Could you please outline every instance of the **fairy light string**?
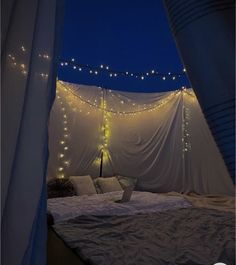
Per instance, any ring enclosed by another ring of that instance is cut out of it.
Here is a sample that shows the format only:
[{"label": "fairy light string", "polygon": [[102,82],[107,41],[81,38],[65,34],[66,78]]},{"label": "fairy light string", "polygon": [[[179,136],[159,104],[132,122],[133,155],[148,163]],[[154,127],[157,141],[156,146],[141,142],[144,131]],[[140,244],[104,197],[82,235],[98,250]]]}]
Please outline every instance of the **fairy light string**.
[{"label": "fairy light string", "polygon": [[[185,67],[182,71],[173,72],[169,71],[170,72],[161,72],[154,69],[142,72],[128,71],[119,70],[110,68],[108,65],[101,64],[98,66],[94,66],[86,64],[77,63],[74,58],[70,59],[71,60],[66,59],[62,59],[58,65],[62,67],[68,67],[75,71],[81,72],[85,72],[91,75],[97,76],[103,74],[107,75],[109,78],[126,77],[135,78],[139,80],[144,80],[150,78],[156,78],[160,80],[165,81],[169,80],[176,81],[182,78],[186,77],[186,71]],[[26,61],[28,50],[23,44],[14,52],[10,52],[7,57],[8,61],[12,67],[21,73],[22,75],[27,76],[29,70]],[[47,63],[51,61],[51,57],[45,52],[42,52],[37,55],[40,63]],[[47,81],[48,77],[48,73],[43,72],[39,72],[35,74],[37,74],[42,80]]]},{"label": "fairy light string", "polygon": [[164,81],[166,80],[170,80],[175,81],[186,76],[186,71],[185,67],[181,72],[174,72],[174,73],[170,71],[168,72],[159,72],[153,69],[148,71],[142,72],[124,71],[113,69],[111,69],[108,65],[100,64],[100,66],[93,66],[86,64],[76,63],[74,57],[70,60],[66,59],[62,59],[60,63],[61,68],[62,67],[70,67],[70,69],[80,72],[84,72],[85,71],[90,74],[96,76],[101,74],[105,74],[109,76],[111,78],[115,78],[120,76],[124,77],[128,77],[137,78],[141,80],[145,80],[147,78],[159,78],[159,79]]},{"label": "fairy light string", "polygon": [[70,164],[70,160],[67,159],[68,155],[69,147],[68,145],[69,141],[69,134],[68,113],[67,109],[66,102],[63,96],[59,90],[58,89],[56,95],[59,107],[62,117],[62,128],[61,137],[59,141],[59,145],[58,162],[59,165],[57,170],[57,174],[58,178],[64,178],[66,169]]},{"label": "fairy light string", "polygon": [[58,156],[59,162],[58,173],[58,177],[63,178],[66,173],[66,169],[70,164],[68,157],[70,129],[68,122],[68,115],[70,111],[78,112],[84,115],[91,115],[97,111],[100,111],[103,118],[101,126],[98,129],[99,136],[98,150],[98,154],[93,163],[96,167],[100,168],[100,175],[102,175],[102,169],[101,167],[110,161],[109,144],[111,137],[111,127],[112,115],[121,115],[121,118],[128,115],[132,118],[138,114],[147,113],[151,111],[156,111],[176,98],[182,95],[182,143],[183,163],[185,163],[185,153],[191,150],[189,127],[190,115],[191,115],[190,110],[184,103],[184,97],[189,96],[189,99],[194,98],[194,95],[184,87],[168,94],[168,95],[149,106],[146,104],[137,104],[129,100],[131,99],[125,100],[118,92],[110,99],[120,100],[124,101],[121,104],[124,108],[126,104],[131,105],[137,110],[135,110],[124,112],[109,108],[107,100],[111,94],[111,90],[101,89],[96,98],[90,99],[83,98],[79,93],[78,89],[76,90],[67,84],[61,81],[58,81],[57,92],[57,99],[59,107],[61,111],[62,119],[62,128],[63,128],[61,140],[59,142],[60,146]]},{"label": "fairy light string", "polygon": [[[141,105],[133,102],[131,104],[136,110],[127,111],[117,110],[107,108],[107,102],[106,104],[106,108],[105,110],[106,114],[108,113],[116,115],[131,115],[135,116],[137,114],[145,112],[152,112],[166,104],[173,99],[176,94],[177,96],[180,91],[186,87],[182,87],[181,90],[178,90],[172,92],[168,95],[166,96],[162,99],[157,102],[159,103],[150,104],[148,107],[146,103]],[[80,100],[82,104],[86,104],[90,106],[91,107],[96,108],[101,111],[105,111],[104,110],[103,104],[99,104],[98,100],[96,99],[92,102],[88,100],[85,99],[72,89],[66,85],[61,81],[59,81],[60,84],[64,89],[66,91],[72,95],[76,98]],[[124,100],[119,100],[122,105],[125,103]],[[105,92],[106,91],[110,91],[112,90],[108,90],[103,88]]]},{"label": "fairy light string", "polygon": [[183,174],[185,177],[186,171],[186,167],[187,151],[188,153],[191,149],[190,133],[189,128],[189,124],[191,117],[191,112],[189,108],[185,103],[186,97],[186,95],[192,97],[190,98],[194,98],[194,95],[188,92],[187,89],[183,89],[182,92],[182,160]]}]

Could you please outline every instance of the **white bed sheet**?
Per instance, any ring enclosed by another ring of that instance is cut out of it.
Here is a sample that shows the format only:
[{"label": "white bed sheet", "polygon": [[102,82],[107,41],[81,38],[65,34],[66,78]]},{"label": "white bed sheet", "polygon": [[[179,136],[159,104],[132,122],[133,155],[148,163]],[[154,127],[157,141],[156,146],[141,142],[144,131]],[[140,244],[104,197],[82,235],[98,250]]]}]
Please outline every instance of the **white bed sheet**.
[{"label": "white bed sheet", "polygon": [[159,194],[155,193],[134,191],[129,202],[125,203],[115,203],[114,201],[122,197],[122,191],[115,192],[111,192],[102,194],[98,194],[87,196],[88,195],[48,199],[48,211],[53,217],[55,223],[73,218],[77,216],[86,215],[132,215],[140,213],[144,213],[160,211],[177,208],[190,207],[191,205],[188,201],[181,197],[177,196],[170,196],[163,194]]}]

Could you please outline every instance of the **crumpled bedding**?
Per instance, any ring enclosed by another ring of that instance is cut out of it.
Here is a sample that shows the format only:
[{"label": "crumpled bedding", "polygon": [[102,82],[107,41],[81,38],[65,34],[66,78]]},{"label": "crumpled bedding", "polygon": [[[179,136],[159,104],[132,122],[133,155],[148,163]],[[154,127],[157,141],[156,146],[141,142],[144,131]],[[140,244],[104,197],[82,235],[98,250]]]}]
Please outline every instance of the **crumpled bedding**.
[{"label": "crumpled bedding", "polygon": [[235,265],[234,252],[235,232],[234,234],[235,220],[234,214],[211,209],[190,207],[163,211],[154,213],[145,213],[136,215],[106,216],[81,216],[73,219],[58,223],[53,226],[57,234],[88,263],[94,265],[177,265],[195,265],[197,264],[212,265],[217,262],[223,262],[228,265]]},{"label": "crumpled bedding", "polygon": [[129,202],[120,204],[113,201],[121,199],[123,193],[121,190],[116,192],[111,192],[102,194],[98,194],[87,196],[88,195],[48,199],[48,211],[53,217],[55,223],[59,222],[79,216],[84,215],[133,215],[141,213],[154,212],[177,208],[190,207],[193,205],[186,200],[186,199],[179,196],[168,196],[164,194],[160,194],[148,192],[144,192],[134,191]]}]

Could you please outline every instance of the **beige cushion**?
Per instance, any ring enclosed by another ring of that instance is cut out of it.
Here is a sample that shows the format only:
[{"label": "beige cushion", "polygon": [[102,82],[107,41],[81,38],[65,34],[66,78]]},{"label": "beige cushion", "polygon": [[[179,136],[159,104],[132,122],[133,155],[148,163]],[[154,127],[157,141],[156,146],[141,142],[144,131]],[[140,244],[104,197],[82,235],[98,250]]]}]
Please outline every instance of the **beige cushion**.
[{"label": "beige cushion", "polygon": [[90,175],[87,175],[83,176],[73,176],[69,177],[70,180],[73,185],[77,195],[88,195],[97,194],[94,184]]},{"label": "beige cushion", "polygon": [[116,177],[111,177],[107,178],[98,178],[97,181],[98,184],[103,193],[115,191],[121,191],[123,190],[119,182]]}]

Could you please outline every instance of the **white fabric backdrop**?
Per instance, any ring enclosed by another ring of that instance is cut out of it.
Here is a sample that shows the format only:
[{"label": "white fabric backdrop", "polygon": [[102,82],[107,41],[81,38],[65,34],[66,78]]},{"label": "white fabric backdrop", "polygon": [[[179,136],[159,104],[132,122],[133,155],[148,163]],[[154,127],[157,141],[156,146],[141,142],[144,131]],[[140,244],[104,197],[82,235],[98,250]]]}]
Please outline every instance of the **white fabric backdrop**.
[{"label": "white fabric backdrop", "polygon": [[58,59],[58,38],[60,34],[61,24],[63,17],[63,0],[22,0],[14,1],[3,0],[2,5],[3,12],[2,23],[2,45],[1,49],[2,57],[2,92],[1,97],[2,123],[2,176],[1,180],[2,188],[2,265],[42,265],[46,263],[46,233],[47,229],[46,222],[46,178],[48,130],[47,123],[55,89],[56,75],[56,66]]},{"label": "white fabric backdrop", "polygon": [[[116,174],[138,178],[138,188],[142,190],[161,192],[175,191],[182,192],[193,191],[203,194],[209,193],[234,195],[234,187],[226,169],[225,165],[209,130],[195,96],[192,90],[167,92],[163,93],[132,93],[108,90],[97,87],[92,87],[67,83],[59,81],[57,85],[57,98],[54,104],[50,119],[49,140],[50,153],[48,169],[48,178],[76,175],[90,174],[94,177],[99,176],[101,147],[105,149],[103,168],[103,177]],[[104,125],[106,127],[104,140]]]}]

